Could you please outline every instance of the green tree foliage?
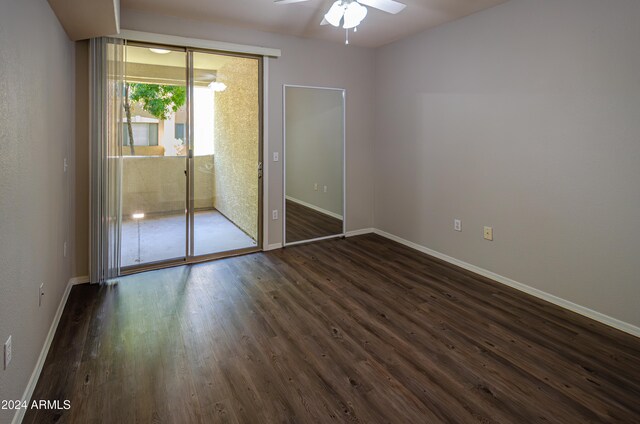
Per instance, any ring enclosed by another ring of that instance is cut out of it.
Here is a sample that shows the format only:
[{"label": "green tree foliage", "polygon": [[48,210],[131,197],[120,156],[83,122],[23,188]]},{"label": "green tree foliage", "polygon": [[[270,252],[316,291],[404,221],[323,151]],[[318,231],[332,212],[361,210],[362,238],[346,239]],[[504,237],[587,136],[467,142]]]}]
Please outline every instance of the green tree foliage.
[{"label": "green tree foliage", "polygon": [[177,112],[186,102],[186,87],[153,84],[131,83],[125,83],[125,97],[123,106],[126,114],[129,139],[129,146],[132,157],[135,154],[131,113],[131,101],[141,103],[144,110],[148,112],[153,116],[161,120],[167,120],[171,112]]},{"label": "green tree foliage", "polygon": [[129,97],[131,101],[138,102],[142,104],[143,109],[155,117],[161,120],[167,120],[172,112],[176,112],[185,104],[186,98],[186,88],[183,86],[176,86],[152,84],[129,83]]}]

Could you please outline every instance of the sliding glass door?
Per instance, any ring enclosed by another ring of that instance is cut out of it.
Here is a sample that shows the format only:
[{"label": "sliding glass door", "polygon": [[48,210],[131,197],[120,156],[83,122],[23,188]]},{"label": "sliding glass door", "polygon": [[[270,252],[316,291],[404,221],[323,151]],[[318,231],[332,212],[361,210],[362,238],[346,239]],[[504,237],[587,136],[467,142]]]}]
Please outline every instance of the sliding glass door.
[{"label": "sliding glass door", "polygon": [[187,140],[185,136],[187,122],[187,51],[167,48],[150,48],[145,46],[127,45],[125,57],[125,114],[122,139],[122,211],[121,264],[123,268],[168,261],[184,261],[186,257],[187,217]]},{"label": "sliding glass door", "polygon": [[191,206],[192,256],[215,255],[224,252],[254,249],[258,246],[260,221],[260,103],[259,84],[260,64],[258,59],[205,52],[190,52],[193,66],[192,103],[193,152],[191,189],[193,202]]},{"label": "sliding glass door", "polygon": [[123,162],[121,191],[122,204],[121,263],[124,271],[163,265],[202,260],[207,258],[258,250],[261,236],[261,104],[260,85],[261,63],[259,58],[130,43],[126,46],[125,73],[126,98],[122,139]]}]

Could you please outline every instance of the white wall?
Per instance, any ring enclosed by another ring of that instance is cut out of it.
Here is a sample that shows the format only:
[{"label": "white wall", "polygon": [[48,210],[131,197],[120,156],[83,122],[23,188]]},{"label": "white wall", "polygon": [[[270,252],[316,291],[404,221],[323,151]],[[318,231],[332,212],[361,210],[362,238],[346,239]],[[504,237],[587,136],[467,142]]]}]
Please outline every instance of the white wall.
[{"label": "white wall", "polygon": [[[640,327],[640,280],[637,267],[640,248],[640,28],[640,1],[631,0],[513,0],[504,4],[379,49],[376,60],[375,226],[411,241]],[[493,225],[495,242],[483,241],[482,225]],[[463,232],[453,232],[453,218],[463,219]]]},{"label": "white wall", "polygon": [[[21,399],[70,276],[70,261],[62,254],[63,242],[69,238],[71,192],[68,187],[72,180],[63,171],[63,160],[71,154],[74,112],[74,85],[73,46],[45,0],[3,0],[0,6],[0,347],[12,334],[13,346],[13,359],[7,370],[0,369],[0,399]],[[14,411],[0,410],[0,422],[10,422]],[[45,284],[45,294],[42,307],[38,308],[38,290],[41,283]]]},{"label": "white wall", "polygon": [[[373,220],[373,187],[371,183],[373,175],[373,130],[371,123],[373,112],[374,84],[374,50],[321,41],[261,32],[206,22],[154,15],[123,9],[121,24],[122,28],[150,32],[160,32],[172,35],[278,48],[282,50],[282,58],[269,59],[269,148],[268,159],[272,158],[272,152],[282,152],[282,84],[293,84],[343,88],[347,90],[346,98],[347,130],[346,143],[347,177],[347,230],[371,227]],[[283,168],[281,162],[269,162],[269,197],[264,206],[269,210],[282,208]],[[273,244],[282,242],[282,220],[268,221],[268,242]]]},{"label": "white wall", "polygon": [[[301,201],[342,217],[343,211],[343,150],[344,126],[343,120],[344,112],[342,91],[311,88],[287,87],[285,96],[286,102],[286,196],[291,199]],[[326,185],[327,193],[323,192]]]}]

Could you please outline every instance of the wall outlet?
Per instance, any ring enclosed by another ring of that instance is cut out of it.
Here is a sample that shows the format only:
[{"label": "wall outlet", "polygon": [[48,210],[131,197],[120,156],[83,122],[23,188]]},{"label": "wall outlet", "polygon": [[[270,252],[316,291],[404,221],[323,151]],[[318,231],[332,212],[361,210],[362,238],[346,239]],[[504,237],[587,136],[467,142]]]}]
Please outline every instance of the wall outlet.
[{"label": "wall outlet", "polygon": [[7,340],[4,345],[4,369],[6,370],[11,361],[12,357],[12,336],[9,336]]},{"label": "wall outlet", "polygon": [[68,162],[67,158],[64,158],[63,165],[63,169],[65,173],[67,172],[68,168]]},{"label": "wall outlet", "polygon": [[272,213],[272,220],[277,220],[278,218],[278,210],[273,210]]},{"label": "wall outlet", "polygon": [[493,240],[493,231],[492,227],[485,226],[484,229],[484,239],[491,241]]},{"label": "wall outlet", "polygon": [[63,244],[63,257],[67,257],[67,255],[68,249],[67,251],[68,246],[66,240]]},{"label": "wall outlet", "polygon": [[328,189],[326,185],[324,185],[323,188],[323,192],[326,193],[327,193]]},{"label": "wall outlet", "polygon": [[314,191],[317,191],[318,189],[318,183],[314,183]]},{"label": "wall outlet", "polygon": [[274,162],[278,162],[279,160],[279,152],[273,152],[273,160]]},{"label": "wall outlet", "polygon": [[463,231],[461,229],[461,220],[459,219],[454,219],[454,230],[459,232]]},{"label": "wall outlet", "polygon": [[38,303],[39,301],[38,306],[41,307],[43,299],[44,293],[44,283],[42,283],[39,288]]}]

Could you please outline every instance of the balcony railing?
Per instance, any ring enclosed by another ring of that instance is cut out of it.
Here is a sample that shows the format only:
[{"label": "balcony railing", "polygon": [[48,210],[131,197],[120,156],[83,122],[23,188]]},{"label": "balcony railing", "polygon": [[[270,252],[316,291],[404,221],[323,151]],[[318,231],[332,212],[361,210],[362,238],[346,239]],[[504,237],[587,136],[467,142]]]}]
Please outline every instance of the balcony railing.
[{"label": "balcony railing", "polygon": [[[163,214],[184,213],[186,206],[186,160],[184,156],[124,156],[123,161],[122,188],[122,210],[124,219],[137,212],[143,212],[147,214]],[[195,156],[194,171],[194,208],[200,210],[214,208],[215,188],[215,177],[213,155]]]}]

